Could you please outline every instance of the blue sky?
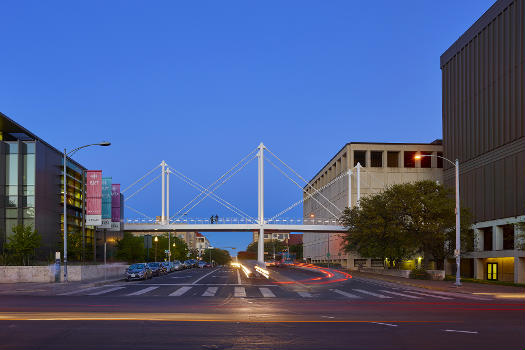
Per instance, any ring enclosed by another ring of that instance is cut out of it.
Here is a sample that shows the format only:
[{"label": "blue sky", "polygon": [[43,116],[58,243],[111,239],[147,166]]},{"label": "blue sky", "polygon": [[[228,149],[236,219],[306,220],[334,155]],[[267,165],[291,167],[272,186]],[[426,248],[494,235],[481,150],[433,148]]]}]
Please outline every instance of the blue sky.
[{"label": "blue sky", "polygon": [[[441,137],[441,75],[438,57],[495,2],[484,0],[450,1],[287,1],[251,2],[243,1],[157,2],[123,1],[58,2],[54,1],[3,1],[0,5],[2,17],[0,68],[0,110],[59,149],[105,140],[113,142],[111,148],[85,149],[74,158],[90,169],[99,169],[125,187],[164,159],[173,167],[204,185],[211,183],[262,141],[308,180],[347,142],[429,142]],[[257,215],[257,189],[256,160],[219,190],[218,194],[253,216]],[[266,187],[266,212],[269,217],[301,198],[300,190],[267,164]],[[156,182],[128,202],[151,217],[160,213],[160,182]],[[208,235],[215,246],[233,246],[244,249],[251,240],[251,234],[217,233]],[[196,192],[180,181],[172,179],[171,208],[181,208]],[[196,217],[231,216],[226,209],[208,199],[187,215]],[[302,208],[289,212],[289,217],[301,217]],[[128,210],[127,217],[137,216]]]}]

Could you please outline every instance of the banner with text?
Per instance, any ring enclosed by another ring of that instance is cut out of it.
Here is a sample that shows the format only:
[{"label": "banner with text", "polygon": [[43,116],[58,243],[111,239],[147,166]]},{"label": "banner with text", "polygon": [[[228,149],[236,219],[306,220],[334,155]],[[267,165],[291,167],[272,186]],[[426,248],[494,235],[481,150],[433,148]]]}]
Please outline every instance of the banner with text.
[{"label": "banner with text", "polygon": [[101,221],[102,193],[102,170],[88,170],[86,173],[86,217],[85,219],[86,225],[99,225],[103,222]]},{"label": "banner with text", "polygon": [[111,212],[112,202],[111,198],[112,184],[112,177],[103,177],[102,180],[102,222],[99,228],[104,228],[111,229]]},{"label": "banner with text", "polygon": [[111,189],[112,187],[111,196],[112,200],[111,219],[111,230],[114,231],[120,231],[121,211],[121,203],[120,188],[120,184],[112,184]]}]

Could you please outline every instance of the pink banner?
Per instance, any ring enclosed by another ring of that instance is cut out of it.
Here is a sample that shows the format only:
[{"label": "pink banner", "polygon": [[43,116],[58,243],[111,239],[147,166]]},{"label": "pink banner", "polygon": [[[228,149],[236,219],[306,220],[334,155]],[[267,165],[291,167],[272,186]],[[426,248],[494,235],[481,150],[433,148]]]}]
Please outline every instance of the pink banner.
[{"label": "pink banner", "polygon": [[86,172],[86,225],[101,225],[102,221],[101,213],[102,211],[102,170],[90,170]]}]

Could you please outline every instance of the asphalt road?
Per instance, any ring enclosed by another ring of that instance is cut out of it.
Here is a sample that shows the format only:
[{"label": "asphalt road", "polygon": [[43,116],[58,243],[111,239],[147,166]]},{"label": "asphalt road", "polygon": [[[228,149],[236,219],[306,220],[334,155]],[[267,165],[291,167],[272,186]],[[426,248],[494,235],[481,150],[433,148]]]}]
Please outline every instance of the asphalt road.
[{"label": "asphalt road", "polygon": [[442,293],[386,283],[374,280],[358,279],[330,270],[272,269],[272,279],[248,279],[238,268],[222,267],[211,269],[194,269],[176,272],[146,281],[113,283],[108,285],[81,290],[76,286],[45,295],[34,293],[4,295],[0,296],[0,349],[272,349],[523,349],[525,345],[525,306],[522,300],[504,300],[458,293]]}]

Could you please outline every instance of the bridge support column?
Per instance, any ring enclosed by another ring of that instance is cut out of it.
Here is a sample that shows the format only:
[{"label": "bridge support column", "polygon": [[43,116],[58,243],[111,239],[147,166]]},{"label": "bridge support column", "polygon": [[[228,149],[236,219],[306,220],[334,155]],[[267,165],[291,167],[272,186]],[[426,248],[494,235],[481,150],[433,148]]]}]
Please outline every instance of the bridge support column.
[{"label": "bridge support column", "polygon": [[257,262],[264,265],[264,160],[263,156],[264,146],[262,141],[259,146],[258,161],[258,205],[259,223],[260,227],[259,232],[258,249]]}]

